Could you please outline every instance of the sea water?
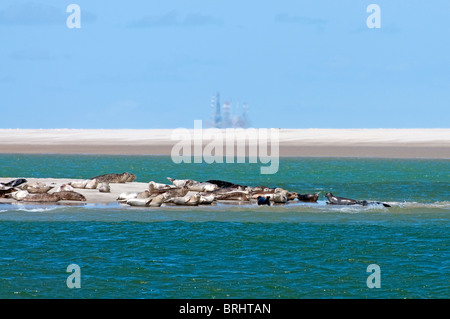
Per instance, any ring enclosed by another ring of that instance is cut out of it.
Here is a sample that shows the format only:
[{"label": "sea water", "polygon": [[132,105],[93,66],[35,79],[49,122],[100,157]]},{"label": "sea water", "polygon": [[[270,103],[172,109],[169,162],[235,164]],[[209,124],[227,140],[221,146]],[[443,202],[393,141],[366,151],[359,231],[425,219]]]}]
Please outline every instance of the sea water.
[{"label": "sea water", "polygon": [[[290,202],[286,205],[268,206],[219,204],[214,206],[188,207],[133,208],[114,203],[106,205],[78,204],[73,206],[24,204],[0,204],[0,298],[311,298],[450,298],[450,160],[389,159],[281,158],[278,174],[260,175],[260,164],[174,164],[169,157],[157,156],[31,155],[0,155],[0,181],[10,181],[9,177],[50,178],[87,178],[106,173],[132,172],[137,175],[137,181],[168,183],[167,177],[202,181],[218,179],[244,185],[278,187],[301,193],[322,192],[317,203]],[[324,195],[328,191],[337,196],[386,202],[393,207],[371,206],[366,207],[326,205]],[[69,288],[67,267],[73,263],[80,267],[80,288]],[[369,288],[368,279],[371,274],[368,265],[379,265],[379,288]]]}]

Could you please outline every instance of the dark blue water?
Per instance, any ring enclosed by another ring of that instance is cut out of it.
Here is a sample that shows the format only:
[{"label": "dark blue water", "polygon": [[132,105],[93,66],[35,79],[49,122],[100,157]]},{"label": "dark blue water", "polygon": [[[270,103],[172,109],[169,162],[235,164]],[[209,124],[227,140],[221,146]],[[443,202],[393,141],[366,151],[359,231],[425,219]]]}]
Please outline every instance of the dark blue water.
[{"label": "dark blue water", "polygon": [[[332,207],[325,205],[323,197],[315,204],[299,204],[271,207],[217,205],[213,207],[183,208],[132,209],[117,205],[92,205],[69,207],[34,205],[0,205],[0,298],[321,298],[450,298],[450,292],[450,221],[450,160],[316,159],[281,159],[279,172],[274,175],[260,175],[258,164],[173,164],[169,157],[116,156],[0,155],[0,177],[36,177],[87,178],[105,173],[129,171],[135,173],[141,182],[166,182],[167,176],[200,180],[221,179],[248,185],[280,186],[298,192],[330,191],[340,196],[386,201],[392,204],[393,208],[373,207]],[[81,270],[81,288],[69,289],[66,284],[68,264],[78,264]],[[366,283],[369,264],[379,264],[381,287],[370,289]]]}]

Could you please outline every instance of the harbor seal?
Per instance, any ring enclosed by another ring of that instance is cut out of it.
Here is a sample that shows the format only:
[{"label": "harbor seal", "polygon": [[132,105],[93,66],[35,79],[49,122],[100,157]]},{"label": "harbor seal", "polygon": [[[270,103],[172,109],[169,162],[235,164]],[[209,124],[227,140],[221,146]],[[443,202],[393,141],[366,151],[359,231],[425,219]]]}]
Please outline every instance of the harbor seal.
[{"label": "harbor seal", "polygon": [[79,193],[72,191],[62,191],[58,192],[55,192],[51,194],[58,196],[60,199],[60,200],[79,201],[86,201],[86,200],[85,196]]},{"label": "harbor seal", "polygon": [[92,180],[96,179],[99,183],[106,183],[104,182],[111,183],[121,183],[132,182],[137,178],[134,174],[126,172],[124,172],[120,174],[114,174],[116,173],[110,174],[106,174],[90,178]]},{"label": "harbor seal", "polygon": [[273,199],[274,203],[286,203],[288,201],[287,197],[284,192],[277,192],[273,194]]},{"label": "harbor seal", "polygon": [[53,186],[48,186],[44,183],[38,182],[34,182],[32,183],[28,183],[22,186],[21,189],[24,190],[28,191],[28,193],[33,194],[44,194],[48,192],[50,190],[54,188]]},{"label": "harbor seal", "polygon": [[58,195],[45,193],[38,193],[34,194],[29,194],[24,197],[21,201],[28,202],[56,202],[60,201],[60,197]]},{"label": "harbor seal", "polygon": [[166,194],[161,194],[154,197],[149,201],[147,206],[152,207],[160,207],[168,197],[170,195]]},{"label": "harbor seal", "polygon": [[98,185],[98,183],[97,179],[91,179],[90,181],[89,179],[85,186],[85,189],[96,189]]},{"label": "harbor seal", "polygon": [[172,203],[176,205],[189,206],[198,206],[200,202],[200,199],[201,195],[197,193],[197,194],[190,196],[178,197],[170,198],[166,199],[165,203]]},{"label": "harbor seal", "polygon": [[200,200],[199,204],[204,205],[212,204],[214,202],[215,198],[216,197],[212,194],[208,195],[202,195],[200,196]]},{"label": "harbor seal", "polygon": [[173,189],[178,188],[174,185],[170,185],[161,183],[157,183],[153,181],[150,181],[149,184],[149,190],[151,193],[155,193],[164,192]]},{"label": "harbor seal", "polygon": [[89,179],[87,180],[75,181],[68,183],[68,185],[74,188],[83,189],[96,189],[98,185],[98,181],[95,179]]},{"label": "harbor seal", "polygon": [[142,192],[127,192],[121,193],[117,199],[117,201],[122,202],[126,202],[131,199],[148,199],[150,196],[151,195],[149,191],[146,190]]},{"label": "harbor seal", "polygon": [[4,198],[8,197],[8,195],[16,191],[15,190],[14,188],[11,188],[2,190],[0,188],[0,198]]},{"label": "harbor seal", "polygon": [[246,187],[238,185],[232,185],[234,186],[219,188],[213,191],[212,192],[212,193],[217,194],[225,194],[230,192],[237,191],[245,192],[248,194],[249,192]]},{"label": "harbor seal", "polygon": [[126,200],[126,204],[130,206],[142,207],[146,207],[151,200],[150,198],[133,198]]},{"label": "harbor seal", "polygon": [[68,185],[74,188],[82,189],[86,188],[87,183],[88,185],[89,180],[84,180],[80,181],[77,181],[69,182]]},{"label": "harbor seal", "polygon": [[119,194],[119,197],[117,199],[117,201],[121,202],[125,202],[130,199],[134,199],[137,198],[139,193],[137,192],[126,192]]},{"label": "harbor seal", "polygon": [[385,207],[391,207],[391,206],[385,203],[379,202],[374,201],[370,202],[366,200],[362,200],[362,201],[346,198],[334,196],[332,193],[328,192],[325,196],[328,200],[327,204],[334,205],[360,205],[364,206],[373,205],[382,205]]},{"label": "harbor seal", "polygon": [[61,185],[54,190],[54,192],[70,191],[74,191],[74,189],[71,185],[65,184],[63,184]]},{"label": "harbor seal", "polygon": [[190,191],[205,192],[210,192],[215,190],[219,187],[215,184],[207,182],[199,183],[200,182],[195,182],[192,184],[187,186],[187,187]]},{"label": "harbor seal", "polygon": [[299,201],[306,202],[317,202],[317,201],[319,197],[319,193],[315,193],[317,194],[297,194],[297,198]]},{"label": "harbor seal", "polygon": [[205,182],[208,183],[209,183],[217,185],[219,188],[230,187],[234,186],[236,184],[225,181],[217,180],[209,180]]},{"label": "harbor seal", "polygon": [[257,199],[257,204],[260,205],[266,205],[270,206],[271,205],[270,202],[270,196],[268,196],[265,198],[261,196],[258,196]]},{"label": "harbor seal", "polygon": [[98,187],[99,192],[104,193],[109,193],[111,192],[111,188],[109,184],[110,183],[105,182],[104,183],[100,183]]},{"label": "harbor seal", "polygon": [[327,204],[336,205],[354,205],[359,204],[359,202],[353,199],[352,199],[341,197],[334,196],[331,192],[328,192],[325,196],[328,200]]},{"label": "harbor seal", "polygon": [[25,197],[29,195],[29,193],[27,191],[21,190],[13,193],[11,193],[11,197],[16,200],[19,201],[23,200]]},{"label": "harbor seal", "polygon": [[236,191],[232,191],[227,193],[221,194],[216,194],[215,196],[216,200],[227,200],[246,201],[250,201],[251,196],[247,193],[249,192]]},{"label": "harbor seal", "polygon": [[168,180],[172,182],[173,185],[180,188],[184,187],[188,187],[199,182],[190,179],[186,179],[182,180],[175,179],[168,177],[167,178]]}]

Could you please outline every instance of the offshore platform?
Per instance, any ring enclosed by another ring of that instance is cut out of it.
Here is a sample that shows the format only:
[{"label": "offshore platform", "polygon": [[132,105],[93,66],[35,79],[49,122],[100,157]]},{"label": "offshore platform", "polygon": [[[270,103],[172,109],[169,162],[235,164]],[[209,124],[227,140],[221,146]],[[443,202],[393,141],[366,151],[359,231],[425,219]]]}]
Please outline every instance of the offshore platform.
[{"label": "offshore platform", "polygon": [[248,105],[245,101],[242,105],[238,102],[234,104],[234,110],[232,104],[232,103],[227,101],[221,104],[220,99],[220,94],[218,93],[212,97],[211,102],[211,114],[210,127],[219,128],[248,128],[250,124],[248,116]]}]

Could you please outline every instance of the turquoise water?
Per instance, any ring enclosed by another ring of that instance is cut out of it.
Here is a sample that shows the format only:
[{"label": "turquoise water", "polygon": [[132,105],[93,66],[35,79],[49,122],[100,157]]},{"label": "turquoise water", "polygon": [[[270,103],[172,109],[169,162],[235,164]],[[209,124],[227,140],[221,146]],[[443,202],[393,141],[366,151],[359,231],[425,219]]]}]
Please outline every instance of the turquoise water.
[{"label": "turquoise water", "polygon": [[[166,176],[199,180],[220,179],[248,185],[278,186],[298,192],[331,192],[340,196],[389,202],[393,208],[373,207],[328,207],[322,196],[317,204],[297,203],[270,207],[223,205],[196,208],[168,207],[148,209],[125,207],[118,205],[86,205],[65,207],[54,205],[0,205],[0,298],[319,298],[450,298],[450,235],[450,160],[325,159],[313,158],[281,159],[279,173],[272,175],[259,175],[260,164],[173,164],[169,157],[125,156],[0,155],[0,177],[42,177],[87,178],[104,173],[128,171],[137,175],[140,182],[166,182]],[[68,265],[75,263],[81,267],[81,289],[69,289],[66,284]],[[368,288],[366,283],[369,264],[378,264],[381,270],[381,288]]]}]

